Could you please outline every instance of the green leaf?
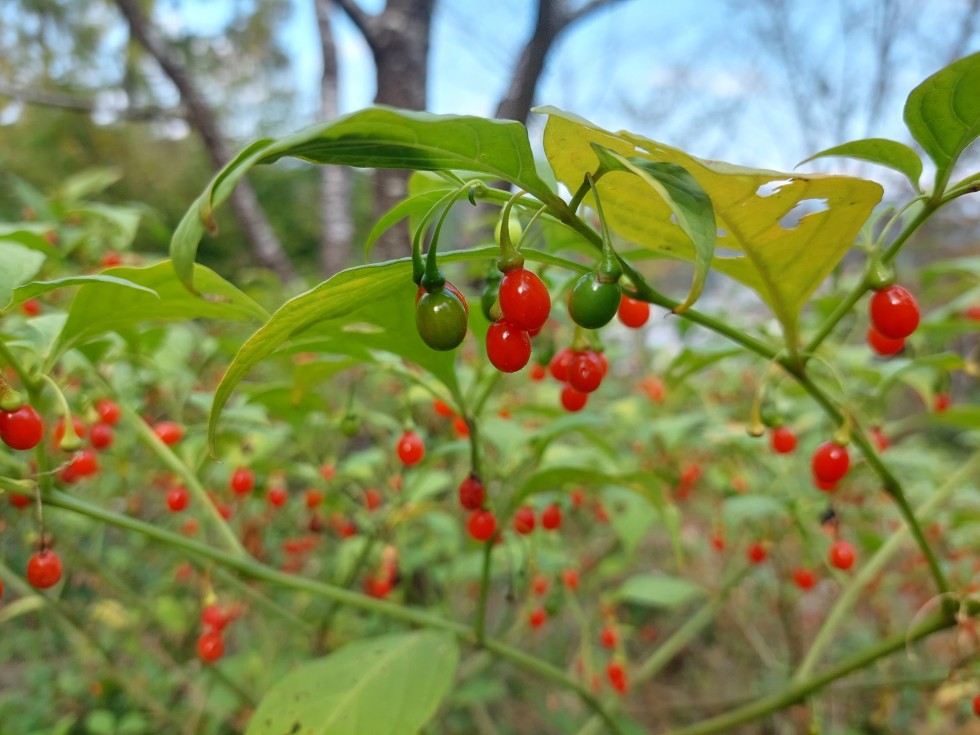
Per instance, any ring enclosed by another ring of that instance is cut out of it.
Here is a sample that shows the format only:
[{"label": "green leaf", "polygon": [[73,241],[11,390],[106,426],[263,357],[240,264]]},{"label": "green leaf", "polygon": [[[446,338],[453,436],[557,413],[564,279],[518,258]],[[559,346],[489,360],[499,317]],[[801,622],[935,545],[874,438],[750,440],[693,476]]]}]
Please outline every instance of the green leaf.
[{"label": "green leaf", "polygon": [[378,107],[353,113],[282,138],[257,141],[243,151],[222,170],[184,216],[171,242],[171,253],[181,281],[191,290],[195,287],[191,265],[195,259],[198,245],[205,229],[214,232],[213,210],[228,199],[238,182],[255,165],[275,162],[284,157],[295,157],[314,163],[361,167],[429,170],[455,169],[487,174],[514,184],[544,201],[562,207],[562,202],[537,173],[526,129],[520,123],[465,116],[441,115]]},{"label": "green leaf", "polygon": [[35,281],[19,287],[14,291],[12,302],[7,306],[15,305],[57,289],[73,286],[85,285],[91,283],[107,283],[117,286],[136,289],[157,296],[156,292],[149,288],[122,278],[103,274],[92,274],[66,277],[49,281]]},{"label": "green leaf", "polygon": [[961,154],[980,134],[980,53],[975,53],[952,63],[925,80],[910,93],[904,109],[904,120],[912,135],[937,165],[937,186],[944,186],[954,165]]},{"label": "green leaf", "polygon": [[[437,352],[427,347],[418,335],[414,321],[414,300],[416,288],[411,276],[411,262],[406,260],[361,266],[343,271],[312,289],[286,302],[244,344],[228,368],[215,392],[214,404],[209,419],[209,445],[213,451],[218,419],[231,393],[252,368],[289,340],[300,335],[310,340],[319,352],[356,356],[367,348],[375,351],[392,353],[427,370],[454,392],[457,388],[453,352]],[[466,252],[456,257],[467,257]]]},{"label": "green leaf", "polygon": [[[538,110],[549,115],[544,136],[544,149],[559,181],[576,191],[586,172],[594,171],[599,163],[593,143],[614,151],[621,156],[678,165],[688,172],[709,196],[719,229],[712,267],[756,291],[780,321],[787,343],[797,343],[797,320],[803,305],[851,247],[862,225],[883,194],[877,183],[851,177],[781,173],[698,159],[679,150],[627,132],[611,133],[565,112],[550,107]],[[623,237],[657,253],[693,262],[697,256],[687,234],[671,220],[672,210],[650,187],[636,185],[636,177],[614,172],[603,178],[603,208],[612,229]]]},{"label": "green leaf", "polygon": [[0,252],[3,264],[0,268],[0,312],[10,304],[15,289],[32,279],[38,272],[46,259],[43,253],[15,243],[7,242],[0,242]]},{"label": "green leaf", "polygon": [[57,196],[71,202],[81,200],[102,192],[122,178],[122,172],[116,169],[108,168],[91,168],[74,174],[63,181],[58,190]]},{"label": "green leaf", "polygon": [[56,225],[45,223],[32,222],[28,223],[16,223],[10,224],[0,223],[0,252],[5,248],[7,242],[14,242],[33,250],[39,251],[50,257],[61,258],[64,254],[45,239],[45,234],[54,230]]},{"label": "green leaf", "polygon": [[73,300],[65,323],[49,358],[56,357],[68,349],[103,333],[151,321],[180,321],[197,318],[236,320],[266,319],[268,315],[264,309],[234,286],[204,266],[195,266],[196,277],[212,297],[205,299],[193,296],[179,283],[170,260],[146,267],[117,267],[101,274],[113,278],[109,283],[100,278],[81,287]]},{"label": "green leaf", "polygon": [[785,503],[775,498],[761,495],[732,496],[724,501],[723,514],[729,526],[738,527],[747,522],[758,521],[774,517],[786,517],[787,511]]},{"label": "green leaf", "polygon": [[428,211],[439,202],[446,193],[452,190],[451,188],[445,188],[427,191],[417,195],[411,196],[401,201],[387,212],[376,222],[365,241],[364,248],[364,257],[368,258],[375,243],[385,232],[403,219]]},{"label": "green leaf", "polygon": [[[636,175],[663,199],[677,223],[693,245],[695,272],[691,288],[687,297],[674,311],[680,313],[694,304],[702,291],[713,256],[717,234],[716,224],[711,200],[695,179],[681,166],[674,163],[664,163],[649,161],[639,157],[627,158],[594,143],[593,148],[602,166],[610,171],[618,171]],[[605,176],[597,185],[605,181]]]},{"label": "green leaf", "polygon": [[861,160],[887,167],[904,174],[909,180],[915,192],[921,192],[919,181],[923,168],[922,161],[913,149],[902,143],[884,138],[870,138],[850,142],[821,151],[800,162],[798,166],[822,157],[843,157]]},{"label": "green leaf", "polygon": [[646,607],[669,608],[679,607],[706,594],[703,588],[685,579],[654,574],[641,574],[627,578],[614,594],[617,600]]},{"label": "green leaf", "polygon": [[455,639],[444,633],[423,631],[364,639],[349,644],[325,657],[300,666],[281,679],[266,693],[249,722],[245,735],[367,735],[416,735],[434,714],[453,684],[459,655]]}]

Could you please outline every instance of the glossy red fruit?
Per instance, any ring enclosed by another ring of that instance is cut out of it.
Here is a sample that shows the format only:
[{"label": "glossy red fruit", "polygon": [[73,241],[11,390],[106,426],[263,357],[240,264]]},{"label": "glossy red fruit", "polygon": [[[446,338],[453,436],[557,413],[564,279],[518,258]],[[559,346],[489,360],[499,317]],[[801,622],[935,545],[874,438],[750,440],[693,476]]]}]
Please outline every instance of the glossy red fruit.
[{"label": "glossy red fruit", "polygon": [[624,294],[623,293],[617,313],[619,319],[621,323],[630,328],[636,329],[641,327],[648,321],[650,314],[650,307],[649,303],[634,299]]},{"label": "glossy red fruit", "polygon": [[567,383],[562,390],[560,396],[561,403],[567,412],[576,412],[583,409],[588,400],[588,394],[578,391]]},{"label": "glossy red fruit", "polygon": [[872,350],[877,354],[881,356],[891,356],[900,353],[905,347],[905,338],[892,339],[883,335],[872,327],[869,327],[866,338],[867,343]]},{"label": "glossy red fruit", "polygon": [[121,409],[115,402],[107,398],[102,398],[97,401],[95,405],[95,409],[99,416],[102,422],[111,426],[116,425],[121,417]]},{"label": "glossy red fruit", "polygon": [[241,496],[250,493],[254,487],[255,479],[253,471],[247,467],[237,467],[230,476],[229,483],[230,489],[237,495]]},{"label": "glossy red fruit", "polygon": [[35,316],[41,313],[41,303],[35,299],[28,299],[21,304],[20,308],[23,314],[27,316]]},{"label": "glossy red fruit", "polygon": [[938,393],[934,395],[933,404],[933,410],[937,413],[942,413],[948,410],[951,404],[951,399],[948,393]]},{"label": "glossy red fruit", "polygon": [[168,491],[166,498],[166,502],[169,510],[176,513],[185,510],[189,502],[189,492],[184,486],[177,486]]},{"label": "glossy red fruit", "polygon": [[831,564],[838,569],[845,570],[849,569],[853,564],[855,560],[855,552],[853,546],[845,540],[837,540],[830,547],[828,558]]},{"label": "glossy red fruit", "polygon": [[122,255],[113,251],[108,251],[101,257],[101,264],[103,268],[109,268],[117,266],[122,263]]},{"label": "glossy red fruit", "polygon": [[376,488],[367,488],[364,492],[364,504],[367,511],[372,512],[380,508],[382,501],[381,493]]},{"label": "glossy red fruit", "polygon": [[544,529],[549,530],[555,530],[560,527],[562,520],[562,516],[561,507],[556,504],[551,504],[544,509],[541,514],[541,524]]},{"label": "glossy red fruit", "polygon": [[97,474],[99,470],[98,460],[94,452],[88,449],[84,449],[75,453],[70,461],[62,470],[60,474],[61,479],[67,482],[73,482]]},{"label": "glossy red fruit", "polygon": [[772,448],[775,452],[783,454],[791,453],[795,450],[797,443],[796,437],[792,430],[784,426],[780,426],[772,429],[770,433],[770,439]]},{"label": "glossy red fruit", "polygon": [[529,506],[522,506],[514,513],[513,524],[515,529],[518,533],[523,535],[530,534],[535,529],[535,516],[533,508]]},{"label": "glossy red fruit", "polygon": [[8,495],[10,504],[18,508],[24,508],[29,507],[33,501],[32,496],[15,493],[10,493]]},{"label": "glossy red fruit", "polygon": [[324,498],[324,493],[318,489],[312,488],[308,488],[304,494],[304,503],[307,508],[312,510],[322,505]]},{"label": "glossy red fruit", "polygon": [[902,339],[913,333],[918,325],[920,317],[918,306],[913,296],[903,287],[896,285],[892,285],[875,293],[872,297],[869,306],[869,315],[872,326],[882,335],[893,340]]},{"label": "glossy red fruit", "polygon": [[424,443],[421,436],[412,431],[405,431],[398,441],[396,449],[398,457],[405,466],[413,466],[419,463],[423,459],[425,452]]},{"label": "glossy red fruit", "polygon": [[233,618],[217,603],[211,603],[203,608],[201,615],[201,623],[208,628],[214,631],[222,631]]},{"label": "glossy red fruit", "polygon": [[798,588],[805,591],[810,589],[816,584],[816,577],[813,571],[805,568],[797,568],[793,574],[794,581]]},{"label": "glossy red fruit", "polygon": [[44,589],[52,587],[60,581],[63,571],[62,562],[59,556],[55,551],[48,549],[43,549],[31,556],[28,562],[26,573],[27,581],[34,587],[38,589]]},{"label": "glossy red fruit", "polygon": [[545,379],[547,372],[544,366],[539,363],[533,363],[529,371],[529,376],[531,380],[537,382]]},{"label": "glossy red fruit", "polygon": [[761,542],[752,542],[747,549],[746,553],[749,561],[753,564],[760,564],[764,562],[768,555],[766,547]]},{"label": "glossy red fruit", "polygon": [[499,320],[490,325],[487,332],[485,345],[488,358],[495,368],[504,373],[511,373],[519,371],[529,362],[531,354],[531,345],[530,338],[526,331],[506,320]]},{"label": "glossy red fruit", "polygon": [[221,631],[217,630],[207,630],[199,636],[197,643],[197,652],[200,659],[206,663],[213,663],[219,660],[223,656],[224,648],[223,637]]},{"label": "glossy red fruit", "polygon": [[568,365],[568,383],[576,390],[583,393],[589,393],[595,391],[601,383],[604,373],[601,360],[595,352],[591,350],[580,352],[575,352]]},{"label": "glossy red fruit", "polygon": [[280,486],[274,486],[267,489],[266,498],[270,505],[278,508],[284,506],[288,498],[286,489]]},{"label": "glossy red fruit", "polygon": [[33,448],[42,441],[44,433],[44,428],[42,419],[35,409],[28,404],[24,404],[18,410],[10,412],[0,411],[0,439],[11,448],[19,450],[28,450]]},{"label": "glossy red fruit", "polygon": [[161,421],[154,425],[153,430],[157,437],[166,445],[172,446],[181,440],[184,434],[184,428],[175,422],[167,421]]},{"label": "glossy red fruit", "polygon": [[600,633],[600,641],[603,647],[610,649],[614,649],[618,641],[618,635],[616,629],[612,626],[606,626],[603,627]]},{"label": "glossy red fruit", "polygon": [[614,690],[621,694],[625,693],[628,689],[628,682],[625,668],[619,662],[611,661],[606,668],[607,679]]},{"label": "glossy red fruit", "polygon": [[555,353],[549,363],[549,372],[555,379],[561,382],[567,382],[568,378],[568,372],[570,363],[575,353],[572,349],[566,347]]},{"label": "glossy red fruit", "polygon": [[533,331],[541,328],[547,320],[550,313],[551,305],[550,293],[539,277],[532,272],[523,268],[517,268],[504,274],[499,287],[499,304],[505,320],[524,331]]},{"label": "glossy red fruit", "polygon": [[562,571],[562,580],[565,587],[571,591],[575,591],[579,587],[580,581],[580,576],[577,570],[569,568]]},{"label": "glossy red fruit", "polygon": [[465,509],[470,510],[475,510],[479,508],[483,505],[485,498],[485,487],[479,477],[472,473],[460,483],[458,490],[458,497],[460,505]]},{"label": "glossy red fruit", "polygon": [[528,621],[530,626],[535,629],[540,628],[547,620],[547,613],[543,607],[537,607],[531,611],[528,617]]},{"label": "glossy red fruit", "polygon": [[455,415],[455,413],[451,406],[444,401],[436,397],[433,402],[433,408],[436,414],[445,417],[450,417]]},{"label": "glossy red fruit", "polygon": [[487,541],[493,537],[496,530],[496,516],[490,511],[478,509],[473,512],[468,521],[467,528],[470,535],[474,540],[481,541]]},{"label": "glossy red fruit", "polygon": [[106,423],[100,422],[93,425],[89,432],[89,441],[91,446],[97,450],[105,450],[112,446],[114,442],[114,433],[112,427]]},{"label": "glossy red fruit", "polygon": [[821,444],[814,453],[811,460],[811,467],[814,479],[819,483],[832,486],[838,482],[847,472],[849,468],[849,454],[847,448],[832,441],[828,441]]}]

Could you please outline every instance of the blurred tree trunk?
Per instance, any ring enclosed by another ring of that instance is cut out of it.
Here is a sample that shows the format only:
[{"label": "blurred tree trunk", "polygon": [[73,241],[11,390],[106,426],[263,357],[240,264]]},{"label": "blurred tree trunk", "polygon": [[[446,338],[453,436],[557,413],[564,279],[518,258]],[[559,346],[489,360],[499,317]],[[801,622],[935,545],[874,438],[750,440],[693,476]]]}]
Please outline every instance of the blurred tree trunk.
[{"label": "blurred tree trunk", "polygon": [[[187,71],[160,38],[156,36],[139,6],[138,0],[115,0],[130,28],[131,37],[151,55],[178,90],[187,112],[187,121],[200,134],[206,150],[216,170],[225,164],[231,157],[226,144],[220,133],[215,115],[197,89]],[[231,203],[258,263],[273,270],[285,281],[295,277],[293,266],[274,233],[253,190],[246,180],[242,180],[231,195]]]},{"label": "blurred tree trunk", "polygon": [[[371,50],[375,62],[377,87],[375,103],[415,110],[425,110],[427,99],[428,62],[431,23],[436,0],[388,0],[380,13],[372,15],[367,13],[353,0],[335,0],[362,34]],[[375,172],[374,178],[376,215],[380,216],[406,196],[409,172],[397,170],[381,169]],[[375,245],[375,252],[380,260],[407,256],[410,251],[410,241],[407,226],[403,225],[389,230]]]},{"label": "blurred tree trunk", "polygon": [[535,92],[546,64],[547,57],[559,35],[578,21],[587,17],[599,9],[623,0],[591,0],[576,8],[567,0],[538,0],[536,22],[531,36],[517,61],[506,93],[497,106],[495,117],[526,122],[533,104]]},{"label": "blurred tree trunk", "polygon": [[[353,223],[350,184],[350,169],[338,166],[324,166],[321,170],[321,184],[320,201],[321,223],[320,266],[323,275],[328,277],[342,270],[350,264],[352,253]],[[339,65],[330,16],[334,3],[330,0],[314,0],[323,62],[320,88],[321,94],[320,119],[327,122],[339,116]]]}]

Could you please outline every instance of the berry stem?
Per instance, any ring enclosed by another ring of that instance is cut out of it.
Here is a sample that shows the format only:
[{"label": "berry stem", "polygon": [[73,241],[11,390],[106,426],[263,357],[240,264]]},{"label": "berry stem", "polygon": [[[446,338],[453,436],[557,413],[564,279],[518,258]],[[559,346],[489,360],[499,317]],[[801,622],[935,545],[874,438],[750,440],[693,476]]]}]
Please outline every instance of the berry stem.
[{"label": "berry stem", "polygon": [[478,645],[486,645],[486,618],[492,563],[492,553],[495,541],[491,539],[484,543],[484,552],[477,609],[473,629],[475,639]]},{"label": "berry stem", "polygon": [[74,451],[81,448],[82,442],[75,429],[72,413],[67,400],[57,383],[48,375],[43,373],[39,376],[41,381],[49,387],[53,393],[63,422],[64,433],[59,443],[59,448],[65,451]]},{"label": "berry stem", "polygon": [[2,339],[0,339],[0,356],[17,375],[22,385],[30,392],[36,391],[39,387],[39,381],[33,379],[20,362],[10,350]]}]

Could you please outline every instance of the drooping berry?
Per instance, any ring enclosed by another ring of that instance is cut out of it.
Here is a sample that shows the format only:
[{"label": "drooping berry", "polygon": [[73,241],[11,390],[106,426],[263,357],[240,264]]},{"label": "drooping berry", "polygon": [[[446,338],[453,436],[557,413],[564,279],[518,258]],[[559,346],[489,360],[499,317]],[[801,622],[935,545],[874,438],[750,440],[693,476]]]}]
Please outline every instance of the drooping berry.
[{"label": "drooping berry", "polygon": [[796,437],[792,430],[784,426],[779,426],[772,429],[770,433],[771,446],[775,452],[782,454],[792,453],[795,450],[797,443]]},{"label": "drooping berry", "polygon": [[63,569],[62,562],[58,554],[50,549],[43,549],[31,556],[28,562],[26,573],[27,581],[34,587],[38,589],[44,589],[52,587],[60,581]]},{"label": "drooping berry", "polygon": [[571,348],[567,347],[555,353],[549,363],[549,371],[553,378],[561,382],[567,382],[568,378],[568,372],[570,363],[575,353]]},{"label": "drooping berry", "polygon": [[570,591],[576,591],[580,583],[580,576],[577,570],[569,568],[562,571],[562,580],[565,587]]},{"label": "drooping berry", "polygon": [[814,479],[820,483],[832,486],[842,479],[849,469],[849,454],[847,448],[833,441],[828,441],[821,444],[814,453],[811,460],[811,466]]},{"label": "drooping berry", "polygon": [[608,625],[603,627],[600,633],[600,641],[603,647],[611,650],[616,647],[618,640],[618,635],[615,627]]},{"label": "drooping berry", "polygon": [[881,334],[873,327],[869,327],[866,338],[868,345],[876,354],[886,357],[900,353],[905,347],[905,338],[892,339]]},{"label": "drooping berry", "polygon": [[518,508],[514,515],[513,524],[515,529],[518,533],[523,535],[530,534],[535,529],[535,516],[533,508],[529,506],[523,506]]},{"label": "drooping berry", "polygon": [[522,267],[511,270],[504,274],[499,287],[499,302],[504,319],[525,332],[540,329],[548,319],[551,307],[550,293],[539,277],[534,273]]},{"label": "drooping berry", "polygon": [[529,362],[531,354],[531,347],[530,338],[526,331],[505,319],[494,322],[487,330],[485,346],[488,358],[495,368],[504,373],[511,373],[519,371]]},{"label": "drooping berry", "polygon": [[180,486],[176,486],[167,493],[166,499],[167,505],[170,511],[176,513],[184,510],[188,506],[189,500],[189,494],[187,488]]},{"label": "drooping berry", "polygon": [[153,430],[157,437],[166,445],[171,446],[177,443],[182,439],[184,432],[184,428],[175,422],[167,421],[161,421],[154,425]]},{"label": "drooping berry", "polygon": [[828,558],[831,564],[835,567],[842,570],[847,570],[852,566],[855,560],[855,552],[853,546],[845,540],[837,540],[831,545]]},{"label": "drooping berry", "polygon": [[541,514],[541,524],[544,529],[549,530],[555,530],[560,527],[562,520],[561,506],[553,503],[545,508]]},{"label": "drooping berry", "polygon": [[634,299],[623,294],[619,305],[617,314],[621,323],[630,328],[637,329],[641,327],[648,321],[650,314],[650,306],[647,302]]},{"label": "drooping berry", "polygon": [[539,606],[535,608],[529,613],[528,620],[530,626],[535,629],[540,628],[547,620],[547,613],[544,608]]},{"label": "drooping berry", "polygon": [[869,317],[874,329],[882,335],[893,340],[902,339],[913,333],[918,325],[920,317],[918,306],[913,296],[903,287],[896,285],[892,285],[873,294],[869,306]]},{"label": "drooping berry", "polygon": [[32,406],[25,404],[17,410],[10,412],[0,411],[0,439],[11,448],[19,450],[28,450],[38,445],[44,436],[43,422],[40,416]]},{"label": "drooping berry", "polygon": [[793,574],[794,581],[798,588],[805,591],[810,589],[816,584],[816,577],[813,571],[802,567],[796,569]]},{"label": "drooping berry", "polygon": [[465,509],[470,510],[476,510],[482,506],[485,498],[485,486],[477,475],[470,473],[461,483],[458,488],[458,497],[460,505]]},{"label": "drooping berry", "polygon": [[201,623],[206,627],[216,631],[222,631],[233,618],[219,603],[211,603],[203,608],[201,615]]},{"label": "drooping berry", "polygon": [[576,412],[582,410],[588,401],[588,394],[577,390],[569,384],[566,384],[562,390],[560,396],[561,403],[567,412]]},{"label": "drooping berry", "polygon": [[200,659],[204,662],[209,664],[218,661],[223,656],[224,650],[224,645],[222,633],[218,630],[207,630],[199,636],[197,643],[197,652]]},{"label": "drooping berry", "polygon": [[628,682],[625,669],[622,664],[615,661],[610,661],[606,668],[607,679],[614,690],[621,694],[625,693],[628,689]]},{"label": "drooping berry", "polygon": [[288,498],[287,492],[284,487],[276,485],[269,488],[266,494],[266,498],[270,505],[274,507],[282,507],[286,502]]},{"label": "drooping berry", "polygon": [[760,542],[752,542],[748,547],[746,553],[748,560],[753,564],[757,565],[763,563],[769,554],[764,544]]},{"label": "drooping berry", "polygon": [[496,516],[490,511],[478,509],[473,512],[468,521],[467,528],[470,535],[474,540],[481,541],[487,541],[492,538],[496,530]]},{"label": "drooping berry", "polygon": [[102,398],[96,402],[95,409],[99,416],[101,421],[112,426],[116,425],[121,417],[121,409],[115,402],[108,398]]},{"label": "drooping berry", "polygon": [[250,468],[242,466],[235,469],[231,475],[229,481],[230,489],[237,495],[241,496],[250,493],[254,487],[255,479],[253,471]]},{"label": "drooping berry", "polygon": [[400,438],[397,444],[397,454],[401,462],[406,466],[413,466],[419,463],[423,459],[425,452],[425,447],[422,437],[413,431],[405,431]]},{"label": "drooping berry", "polygon": [[109,424],[102,422],[98,422],[93,425],[89,432],[89,441],[92,447],[97,450],[105,450],[112,446],[114,442],[114,433],[112,428]]},{"label": "drooping berry", "polygon": [[601,383],[604,373],[602,363],[597,353],[591,350],[574,353],[568,365],[568,383],[576,390],[583,393],[590,393],[596,390]]}]

